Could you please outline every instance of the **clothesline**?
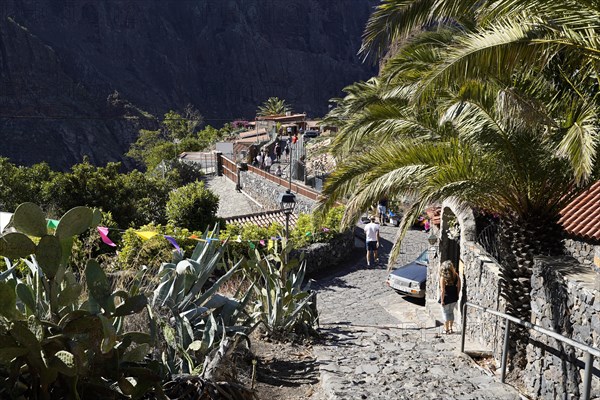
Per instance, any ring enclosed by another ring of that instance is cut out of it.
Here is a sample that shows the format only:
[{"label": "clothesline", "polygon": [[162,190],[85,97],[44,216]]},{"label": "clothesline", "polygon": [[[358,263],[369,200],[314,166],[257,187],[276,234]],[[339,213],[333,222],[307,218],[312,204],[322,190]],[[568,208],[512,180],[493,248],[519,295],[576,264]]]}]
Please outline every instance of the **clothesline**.
[{"label": "clothesline", "polygon": [[[261,239],[242,239],[241,235],[238,235],[235,242],[239,243],[248,242],[251,249],[257,248],[255,243],[257,243],[264,247],[265,246],[272,247],[272,242],[284,240],[284,238],[280,236],[273,236],[269,238]],[[159,235],[164,237],[168,241],[179,251],[181,248],[178,244],[175,238],[169,235],[161,234],[155,231],[132,231],[144,241]],[[97,229],[102,241],[106,244],[112,247],[116,247],[116,245],[108,236],[108,232],[111,230],[125,232],[125,230],[117,228],[111,228],[98,226]],[[186,238],[204,242],[212,242],[217,241],[222,243],[225,241],[218,238],[202,238],[193,234]],[[320,232],[312,233],[314,232],[306,232],[305,236],[309,237],[319,233],[326,233],[330,231],[330,228],[323,227]]]}]

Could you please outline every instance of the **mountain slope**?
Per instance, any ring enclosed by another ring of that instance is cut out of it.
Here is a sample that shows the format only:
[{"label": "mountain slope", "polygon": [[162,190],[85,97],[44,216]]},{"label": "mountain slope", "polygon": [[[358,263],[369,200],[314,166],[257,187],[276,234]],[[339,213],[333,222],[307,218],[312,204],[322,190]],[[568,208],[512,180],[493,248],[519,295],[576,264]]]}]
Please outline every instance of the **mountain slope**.
[{"label": "mountain slope", "polygon": [[[95,164],[120,159],[141,126],[151,127],[157,122],[143,118],[140,109],[158,116],[170,109],[181,109],[188,103],[193,105],[215,126],[240,117],[253,118],[256,107],[270,96],[284,98],[298,111],[320,116],[326,112],[328,99],[340,95],[342,87],[357,80],[368,78],[376,72],[372,66],[361,64],[356,56],[362,30],[376,0],[76,0],[3,0],[0,5],[0,123],[1,154],[23,165],[45,160],[57,168],[66,168],[88,154]],[[123,118],[124,114],[141,118]]]}]

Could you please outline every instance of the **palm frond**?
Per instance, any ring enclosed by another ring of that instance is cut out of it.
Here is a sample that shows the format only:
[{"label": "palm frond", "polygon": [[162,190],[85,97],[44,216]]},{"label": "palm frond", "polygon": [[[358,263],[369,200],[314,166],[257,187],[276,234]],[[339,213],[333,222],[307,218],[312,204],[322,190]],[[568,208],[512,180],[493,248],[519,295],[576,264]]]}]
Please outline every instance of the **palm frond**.
[{"label": "palm frond", "polygon": [[569,116],[570,124],[567,128],[566,132],[558,147],[558,151],[560,155],[568,158],[574,171],[577,183],[587,180],[592,175],[594,167],[596,163],[598,145],[600,140],[598,115],[596,107],[588,104],[573,110],[573,114]]}]

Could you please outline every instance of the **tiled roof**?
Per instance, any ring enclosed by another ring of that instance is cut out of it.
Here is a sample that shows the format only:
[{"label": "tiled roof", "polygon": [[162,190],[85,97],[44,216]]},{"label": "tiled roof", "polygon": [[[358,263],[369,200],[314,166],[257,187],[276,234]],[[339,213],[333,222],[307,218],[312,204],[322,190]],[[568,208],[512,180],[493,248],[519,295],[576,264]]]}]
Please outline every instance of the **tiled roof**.
[{"label": "tiled roof", "polygon": [[258,142],[267,141],[271,138],[266,134],[264,135],[248,137],[236,140],[235,143],[246,143],[250,144]]},{"label": "tiled roof", "polygon": [[[226,224],[233,224],[244,225],[249,224],[264,227],[270,226],[272,222],[277,222],[283,226],[285,226],[286,221],[286,217],[284,212],[280,210],[272,210],[274,211],[269,211],[232,217],[226,219]],[[292,213],[289,220],[290,228],[291,229],[296,226],[297,216]]]},{"label": "tiled roof", "polygon": [[239,137],[242,139],[252,137],[261,136],[259,135],[264,135],[267,133],[265,128],[260,128],[257,130],[255,129],[242,132],[239,133]]},{"label": "tiled roof", "polygon": [[590,239],[600,241],[600,180],[594,184],[586,191],[581,194],[577,197],[561,211],[561,217],[559,222],[568,234],[574,236],[586,239]]},{"label": "tiled roof", "polygon": [[293,114],[291,115],[267,116],[263,116],[257,117],[257,120],[273,121],[280,122],[288,122],[297,121],[301,122],[302,121],[306,118],[306,114]]}]

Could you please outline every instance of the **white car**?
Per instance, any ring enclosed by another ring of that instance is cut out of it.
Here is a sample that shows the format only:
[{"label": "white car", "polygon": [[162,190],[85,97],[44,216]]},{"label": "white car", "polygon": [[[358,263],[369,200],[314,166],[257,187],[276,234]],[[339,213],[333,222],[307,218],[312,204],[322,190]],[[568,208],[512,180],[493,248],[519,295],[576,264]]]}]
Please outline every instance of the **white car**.
[{"label": "white car", "polygon": [[428,250],[425,250],[416,260],[408,264],[398,268],[390,273],[387,279],[387,285],[400,294],[418,298],[424,298],[425,296],[427,274],[428,258]]}]

